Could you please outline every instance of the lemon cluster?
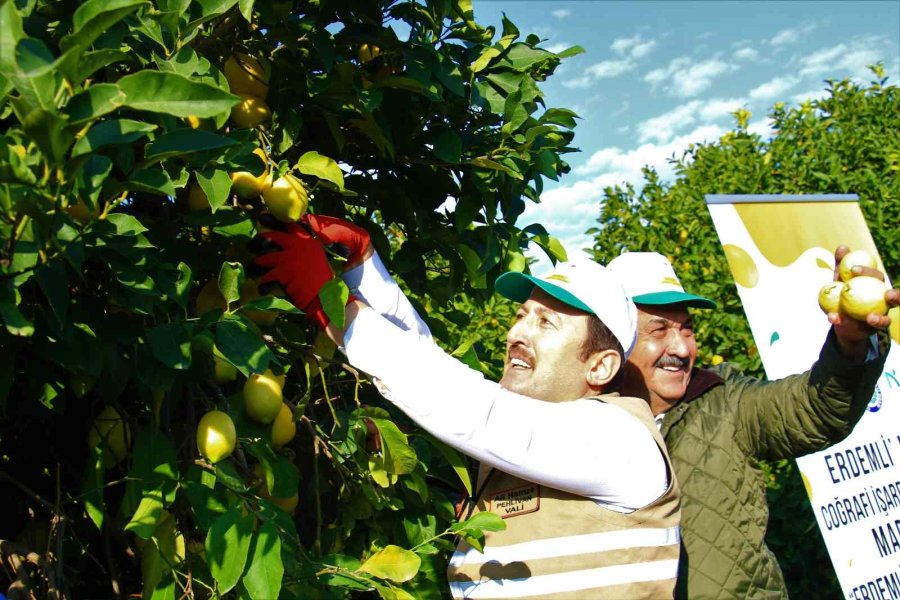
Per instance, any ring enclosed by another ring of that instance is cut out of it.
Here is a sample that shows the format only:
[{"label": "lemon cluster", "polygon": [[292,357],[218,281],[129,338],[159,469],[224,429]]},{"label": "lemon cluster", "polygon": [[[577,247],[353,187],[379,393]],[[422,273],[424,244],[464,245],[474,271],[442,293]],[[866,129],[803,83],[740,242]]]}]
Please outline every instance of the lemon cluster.
[{"label": "lemon cluster", "polygon": [[270,435],[272,446],[277,449],[290,442],[296,434],[296,425],[291,408],[283,400],[282,392],[285,381],[285,375],[276,376],[270,369],[261,374],[252,374],[245,383],[243,389],[244,408],[247,415],[255,421],[265,424],[271,424]]},{"label": "lemon cluster", "polygon": [[827,314],[834,312],[846,315],[856,320],[865,321],[868,314],[886,315],[888,310],[885,295],[887,288],[885,282],[878,278],[866,275],[854,275],[852,271],[855,266],[877,268],[877,262],[871,254],[864,250],[854,250],[845,255],[838,266],[840,280],[827,283],[820,289],[818,299],[820,308]]}]

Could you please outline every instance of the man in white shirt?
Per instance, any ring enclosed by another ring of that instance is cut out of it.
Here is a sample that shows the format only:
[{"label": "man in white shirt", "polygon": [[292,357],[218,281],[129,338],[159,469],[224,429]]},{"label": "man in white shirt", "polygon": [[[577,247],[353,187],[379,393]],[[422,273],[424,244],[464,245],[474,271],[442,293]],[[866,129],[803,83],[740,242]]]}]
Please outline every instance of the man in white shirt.
[{"label": "man in white shirt", "polygon": [[[283,250],[260,257],[257,264],[272,268],[262,281],[279,281],[299,307],[314,317],[344,351],[352,365],[375,377],[384,396],[435,437],[482,462],[478,493],[471,501],[472,511],[491,510],[506,519],[506,530],[486,533],[483,554],[461,542],[447,572],[454,598],[544,597],[573,598],[672,597],[680,541],[678,492],[664,446],[645,401],[609,393],[635,340],[635,308],[615,278],[596,262],[562,263],[543,279],[512,272],[497,278],[497,291],[522,303],[507,337],[507,355],[501,384],[493,383],[439,349],[370,246],[364,231],[342,220],[311,216],[306,227],[289,226],[288,231],[263,234]],[[327,322],[316,295],[330,276],[321,243],[339,243],[350,249],[350,268],[342,275],[354,295],[347,306],[344,332]]]}]

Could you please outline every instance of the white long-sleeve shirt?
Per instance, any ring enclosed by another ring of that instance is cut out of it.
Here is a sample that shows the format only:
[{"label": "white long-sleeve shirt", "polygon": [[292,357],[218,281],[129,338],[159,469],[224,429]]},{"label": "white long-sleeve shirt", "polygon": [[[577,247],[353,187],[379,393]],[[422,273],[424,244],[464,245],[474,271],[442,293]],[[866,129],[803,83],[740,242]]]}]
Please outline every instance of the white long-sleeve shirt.
[{"label": "white long-sleeve shirt", "polygon": [[[374,308],[361,310],[344,334],[344,348],[350,364],[378,378],[384,396],[431,434],[456,449],[488,465],[524,479],[590,498],[613,510],[630,513],[658,498],[669,485],[665,462],[649,431],[635,418],[620,408],[588,398],[557,403],[535,399],[508,391],[447,354],[433,342],[425,326],[382,265],[368,264],[369,272],[349,287]],[[368,261],[358,268],[365,272]]]}]

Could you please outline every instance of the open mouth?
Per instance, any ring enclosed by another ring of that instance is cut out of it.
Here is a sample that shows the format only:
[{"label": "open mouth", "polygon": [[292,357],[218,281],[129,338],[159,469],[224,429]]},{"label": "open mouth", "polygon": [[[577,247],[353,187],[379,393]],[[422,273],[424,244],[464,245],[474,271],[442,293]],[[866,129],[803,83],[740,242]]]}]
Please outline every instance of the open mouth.
[{"label": "open mouth", "polygon": [[523,360],[519,358],[511,358],[508,362],[511,368],[524,370],[533,368],[527,363]]}]

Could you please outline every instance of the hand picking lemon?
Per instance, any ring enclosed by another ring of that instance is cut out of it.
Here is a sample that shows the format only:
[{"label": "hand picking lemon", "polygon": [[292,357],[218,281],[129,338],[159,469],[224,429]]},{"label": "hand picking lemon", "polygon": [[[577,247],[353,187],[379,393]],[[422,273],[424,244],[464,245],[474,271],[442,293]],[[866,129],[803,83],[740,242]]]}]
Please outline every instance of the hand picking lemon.
[{"label": "hand picking lemon", "polygon": [[851,270],[854,266],[860,266],[873,268],[877,268],[877,263],[874,256],[864,250],[855,250],[846,254],[842,259],[839,265],[839,276],[842,281],[847,282],[854,277]]},{"label": "hand picking lemon", "polygon": [[247,413],[250,418],[261,423],[268,424],[273,422],[281,409],[282,403],[282,389],[277,380],[265,374],[252,374],[245,383],[243,389],[244,406]]},{"label": "hand picking lemon", "polygon": [[838,281],[827,282],[820,290],[818,297],[818,302],[821,309],[827,314],[833,312],[839,312],[840,295],[846,285],[844,282]]},{"label": "hand picking lemon", "polygon": [[253,175],[250,171],[238,171],[230,174],[232,185],[232,189],[237,196],[243,199],[252,199],[258,197],[262,192],[267,181],[269,173],[268,162],[265,152],[261,149],[257,148],[252,153],[259,156],[265,166],[263,172],[258,176]]},{"label": "hand picking lemon", "polygon": [[230,416],[222,411],[214,410],[206,413],[200,420],[197,427],[196,438],[198,451],[212,463],[216,463],[232,454],[236,445],[236,429]]},{"label": "hand picking lemon", "polygon": [[239,128],[252,128],[268,120],[271,115],[271,110],[264,100],[255,96],[245,95],[241,95],[241,102],[232,107],[231,112],[231,118]]},{"label": "hand picking lemon", "polygon": [[107,405],[99,413],[92,424],[88,436],[88,443],[91,449],[103,443],[103,460],[105,468],[110,468],[123,459],[128,453],[130,437],[130,428],[117,411],[112,405]]},{"label": "hand picking lemon", "polygon": [[269,210],[276,219],[283,222],[296,222],[305,215],[308,205],[308,194],[301,181],[297,178],[290,174],[286,174],[276,180],[262,191],[263,198]]},{"label": "hand picking lemon", "polygon": [[885,298],[887,287],[883,281],[877,278],[868,276],[856,276],[849,280],[840,295],[840,311],[854,319],[865,322],[868,313],[874,313],[878,315],[887,315],[888,308]]},{"label": "hand picking lemon", "polygon": [[279,449],[291,441],[296,436],[296,424],[293,417],[293,412],[287,404],[283,402],[281,406],[278,414],[272,424],[271,435],[272,444],[275,449]]}]

